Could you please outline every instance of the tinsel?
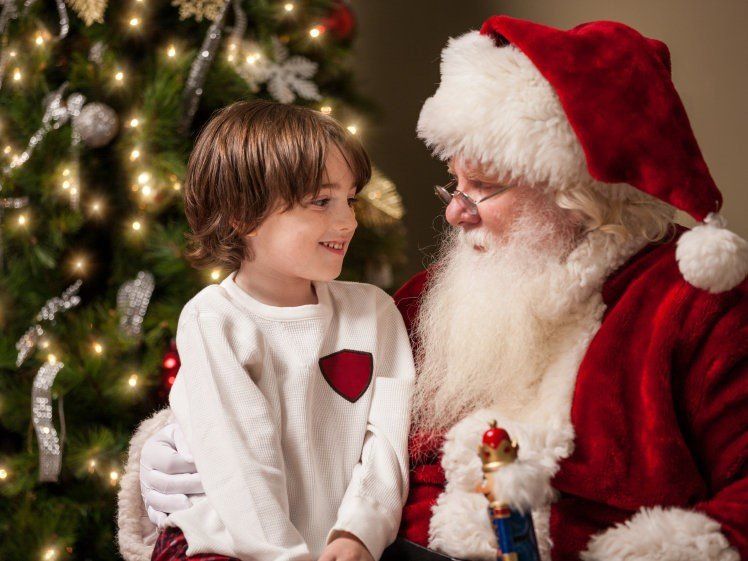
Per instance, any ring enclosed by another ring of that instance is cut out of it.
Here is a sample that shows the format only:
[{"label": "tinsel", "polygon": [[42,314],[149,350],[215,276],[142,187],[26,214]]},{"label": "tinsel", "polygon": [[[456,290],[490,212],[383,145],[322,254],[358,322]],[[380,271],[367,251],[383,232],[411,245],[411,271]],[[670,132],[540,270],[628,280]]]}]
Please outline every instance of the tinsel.
[{"label": "tinsel", "polygon": [[375,167],[372,171],[372,177],[370,182],[359,194],[359,198],[363,203],[357,207],[357,216],[361,223],[370,227],[381,227],[393,224],[401,220],[404,214],[404,208],[401,197],[394,183]]},{"label": "tinsel", "polygon": [[216,21],[220,19],[229,0],[172,0],[172,6],[179,6],[180,19],[185,19],[189,17],[194,17],[196,21],[200,21],[204,18],[212,21]]},{"label": "tinsel", "polygon": [[36,324],[30,327],[19,340],[15,345],[18,352],[16,366],[20,367],[28,356],[34,349],[39,338],[44,335],[44,330],[41,325],[41,321],[53,321],[57,313],[66,311],[76,306],[80,303],[80,298],[77,293],[82,284],[82,280],[78,280],[64,291],[60,297],[55,297],[48,300],[35,317]]},{"label": "tinsel", "polygon": [[268,91],[273,98],[282,103],[291,103],[295,101],[297,95],[305,99],[316,100],[321,98],[317,86],[311,79],[317,72],[318,64],[304,57],[298,56],[290,57],[288,50],[278,38],[272,38],[272,57],[265,56],[258,45],[254,43],[246,43],[242,49],[250,55],[245,59],[235,59],[234,68],[238,75],[243,78],[253,92],[257,92],[261,84],[267,84]]},{"label": "tinsel", "polygon": [[13,158],[10,164],[6,165],[3,171],[7,173],[13,169],[22,165],[29,159],[35,148],[44,138],[50,130],[57,129],[79,114],[85,100],[84,96],[79,93],[73,93],[68,97],[67,102],[63,102],[63,93],[69,83],[66,82],[45,98],[45,110],[42,120],[42,125],[31,137],[25,150],[19,155]]},{"label": "tinsel", "polygon": [[107,8],[108,0],[67,0],[67,2],[70,6],[85,23],[87,27],[95,23],[104,23],[104,14]]},{"label": "tinsel", "polygon": [[60,361],[51,362],[47,361],[40,367],[34,379],[32,389],[32,419],[37,438],[39,453],[39,480],[44,482],[57,481],[61,469],[62,443],[54,426],[52,418],[52,398],[51,389],[57,375],[64,365]]},{"label": "tinsel", "polygon": [[132,338],[141,334],[143,320],[152,294],[155,286],[155,281],[154,276],[149,272],[140,270],[135,279],[123,283],[118,291],[117,298],[117,307],[119,314],[121,331]]},{"label": "tinsel", "polygon": [[15,197],[13,198],[0,198],[0,270],[2,270],[4,263],[3,229],[3,225],[4,213],[6,209],[19,209],[28,206],[29,202],[28,197]]},{"label": "tinsel", "polygon": [[180,134],[186,134],[188,131],[198,107],[199,101],[208,72],[216,55],[228,11],[228,1],[222,4],[220,12],[211,25],[191,66],[183,93],[183,100],[182,117],[179,128]]}]

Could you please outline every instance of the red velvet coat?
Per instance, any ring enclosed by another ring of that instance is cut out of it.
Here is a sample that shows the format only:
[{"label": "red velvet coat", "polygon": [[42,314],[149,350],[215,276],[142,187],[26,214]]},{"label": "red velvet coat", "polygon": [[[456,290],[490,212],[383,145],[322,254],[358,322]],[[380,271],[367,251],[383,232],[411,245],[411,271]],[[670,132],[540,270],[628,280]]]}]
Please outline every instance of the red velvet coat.
[{"label": "red velvet coat", "polygon": [[[631,518],[642,507],[676,507],[700,512],[719,523],[723,534],[744,559],[748,559],[748,351],[748,280],[729,292],[712,294],[689,285],[677,270],[674,242],[646,247],[606,281],[602,294],[607,310],[578,370],[570,414],[576,435],[573,454],[562,462],[552,485],[561,493],[551,510],[550,527],[553,560],[576,560],[593,536]],[[402,517],[401,536],[426,546],[431,509],[445,484],[438,448],[424,452],[416,435],[411,438],[411,492]],[[425,271],[412,278],[394,296],[410,331],[427,275]]]}]

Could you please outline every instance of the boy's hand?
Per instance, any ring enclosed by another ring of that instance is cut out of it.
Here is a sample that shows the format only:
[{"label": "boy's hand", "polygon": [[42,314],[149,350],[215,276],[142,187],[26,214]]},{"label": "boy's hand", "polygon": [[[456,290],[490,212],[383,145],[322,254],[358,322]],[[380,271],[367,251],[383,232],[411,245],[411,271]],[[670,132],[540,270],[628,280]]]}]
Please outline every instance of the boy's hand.
[{"label": "boy's hand", "polygon": [[374,561],[372,556],[360,540],[354,535],[348,532],[340,531],[334,539],[325,548],[317,561]]}]

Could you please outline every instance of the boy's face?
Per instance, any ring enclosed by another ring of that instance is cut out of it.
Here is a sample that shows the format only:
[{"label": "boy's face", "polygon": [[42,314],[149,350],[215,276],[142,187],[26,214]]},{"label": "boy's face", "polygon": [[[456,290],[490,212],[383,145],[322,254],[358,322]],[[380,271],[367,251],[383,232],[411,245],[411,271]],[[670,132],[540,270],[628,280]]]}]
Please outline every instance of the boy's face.
[{"label": "boy's face", "polygon": [[275,211],[256,229],[256,236],[247,239],[254,253],[253,267],[262,268],[273,274],[313,281],[328,281],[337,278],[341,272],[344,257],[357,226],[353,205],[356,195],[354,178],[340,150],[332,145],[328,151],[322,189],[316,197],[308,197],[303,204],[297,205],[285,212]]}]

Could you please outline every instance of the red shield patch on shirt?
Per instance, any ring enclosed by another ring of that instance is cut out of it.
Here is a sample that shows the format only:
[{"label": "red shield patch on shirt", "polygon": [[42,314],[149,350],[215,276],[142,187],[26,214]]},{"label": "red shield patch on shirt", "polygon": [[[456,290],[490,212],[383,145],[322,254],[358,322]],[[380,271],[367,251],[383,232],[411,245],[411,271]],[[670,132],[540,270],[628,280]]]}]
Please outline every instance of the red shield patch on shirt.
[{"label": "red shield patch on shirt", "polygon": [[353,404],[365,393],[371,382],[373,374],[373,357],[371,353],[351,350],[341,350],[319,359],[319,366],[325,379],[335,392]]}]

